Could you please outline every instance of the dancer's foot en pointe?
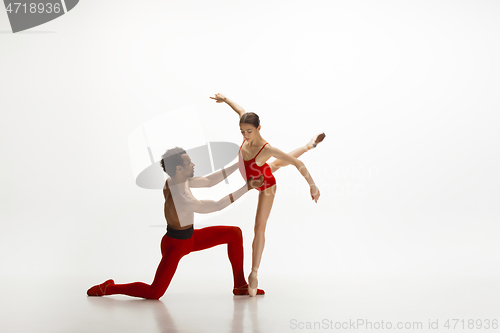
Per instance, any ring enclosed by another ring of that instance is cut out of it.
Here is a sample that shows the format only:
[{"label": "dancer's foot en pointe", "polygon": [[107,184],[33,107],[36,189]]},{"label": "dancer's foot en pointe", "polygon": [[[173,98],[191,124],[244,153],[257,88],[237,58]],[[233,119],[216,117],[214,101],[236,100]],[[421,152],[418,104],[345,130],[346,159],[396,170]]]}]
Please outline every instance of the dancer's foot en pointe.
[{"label": "dancer's foot en pointe", "polygon": [[319,143],[323,141],[326,136],[324,132],[317,135],[306,145],[308,151],[316,147]]},{"label": "dancer's foot en pointe", "polygon": [[[249,291],[248,284],[246,284],[240,287],[234,288],[233,289],[233,294],[237,296],[242,295],[249,295]],[[257,289],[257,291],[256,295],[264,295],[265,293],[265,291],[261,289]]]},{"label": "dancer's foot en pointe", "polygon": [[87,295],[90,296],[101,296],[106,295],[106,290],[108,285],[113,285],[114,283],[115,282],[111,279],[110,279],[99,285],[96,285],[87,290]]},{"label": "dancer's foot en pointe", "polygon": [[257,295],[258,280],[257,277],[257,269],[252,269],[252,271],[249,276],[248,279],[248,295],[252,297]]}]

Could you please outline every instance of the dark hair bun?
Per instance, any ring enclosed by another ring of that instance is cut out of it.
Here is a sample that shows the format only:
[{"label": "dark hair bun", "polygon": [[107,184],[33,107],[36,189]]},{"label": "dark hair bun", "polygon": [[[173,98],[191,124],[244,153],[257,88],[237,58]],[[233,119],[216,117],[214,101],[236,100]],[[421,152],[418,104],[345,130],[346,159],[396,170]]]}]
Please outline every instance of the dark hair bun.
[{"label": "dark hair bun", "polygon": [[250,112],[243,114],[240,119],[240,124],[244,124],[243,123],[252,125],[256,128],[258,128],[260,124],[259,116],[256,114],[252,112]]}]

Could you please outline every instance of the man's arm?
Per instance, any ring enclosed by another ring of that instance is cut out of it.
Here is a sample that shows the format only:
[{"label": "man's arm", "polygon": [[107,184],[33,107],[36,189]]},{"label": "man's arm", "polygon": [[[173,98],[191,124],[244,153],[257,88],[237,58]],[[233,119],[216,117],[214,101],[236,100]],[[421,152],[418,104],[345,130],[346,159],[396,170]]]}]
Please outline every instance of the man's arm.
[{"label": "man's arm", "polygon": [[216,100],[217,103],[221,103],[226,102],[224,103],[228,104],[238,115],[240,119],[245,113],[245,111],[243,108],[233,101],[229,99],[225,96],[219,93],[214,96],[216,97],[209,97],[212,99]]},{"label": "man's arm", "polygon": [[224,197],[218,201],[208,200],[198,200],[194,198],[190,200],[186,201],[186,208],[188,208],[196,213],[204,214],[219,211],[225,208],[238,199],[251,189],[256,188],[262,186],[263,182],[263,176],[261,175],[257,180],[253,180],[252,176],[246,183],[246,184],[236,191]]},{"label": "man's arm", "polygon": [[226,168],[213,173],[205,177],[194,177],[189,179],[189,186],[193,188],[206,187],[211,187],[219,183],[233,173],[238,167],[238,162]]}]

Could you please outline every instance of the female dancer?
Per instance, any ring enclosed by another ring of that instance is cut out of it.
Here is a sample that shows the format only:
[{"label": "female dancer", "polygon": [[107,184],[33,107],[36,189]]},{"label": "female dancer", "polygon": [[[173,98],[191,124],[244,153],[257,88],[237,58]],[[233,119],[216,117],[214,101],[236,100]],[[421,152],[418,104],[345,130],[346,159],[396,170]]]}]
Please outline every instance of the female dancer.
[{"label": "female dancer", "polygon": [[[324,139],[326,134],[322,133],[313,138],[308,144],[293,151],[287,154],[276,148],[271,146],[261,137],[260,132],[261,128],[259,118],[256,114],[252,112],[246,113],[242,107],[221,94],[216,94],[215,97],[209,97],[219,103],[226,103],[240,116],[240,129],[244,139],[239,151],[239,168],[242,175],[246,180],[253,176],[254,178],[264,175],[264,185],[258,188],[259,192],[258,203],[255,221],[254,234],[254,239],[252,245],[252,271],[248,278],[248,291],[250,296],[255,296],[258,284],[257,274],[260,264],[265,242],[265,230],[267,222],[273,203],[276,191],[276,182],[273,173],[281,167],[291,164],[295,166],[304,177],[310,186],[310,193],[312,198],[316,203],[320,196],[320,193],[303,162],[296,158],[300,156],[305,152],[313,148]],[[265,161],[274,156],[277,159],[268,165]]]}]

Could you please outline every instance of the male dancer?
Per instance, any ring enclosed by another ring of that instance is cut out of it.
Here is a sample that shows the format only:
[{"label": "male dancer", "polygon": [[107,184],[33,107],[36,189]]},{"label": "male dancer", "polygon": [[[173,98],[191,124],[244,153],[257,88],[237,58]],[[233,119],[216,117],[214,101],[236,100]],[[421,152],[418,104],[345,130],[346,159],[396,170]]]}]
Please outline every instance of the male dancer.
[{"label": "male dancer", "polygon": [[[193,230],[194,213],[208,213],[221,210],[229,205],[251,189],[263,186],[263,176],[256,180],[249,179],[243,187],[217,201],[207,200],[197,200],[190,191],[190,187],[210,187],[219,183],[238,168],[238,163],[205,177],[194,177],[194,164],[183,149],[177,147],[166,151],[160,163],[163,169],[170,177],[166,180],[163,192],[165,198],[164,213],[167,223],[167,232],[163,237],[161,243],[162,258],[156,272],[154,280],[151,285],[140,282],[124,284],[115,284],[113,280],[108,280],[101,284],[94,286],[87,291],[87,296],[97,296],[121,294],[149,299],[158,299],[165,293],[176,270],[178,263],[183,256],[192,252],[206,249],[222,244],[227,244],[229,260],[232,266],[234,282],[233,295],[248,295],[248,285],[244,277],[243,268],[243,246],[242,233],[240,227],[226,226],[214,226]],[[259,289],[258,294],[263,295],[264,291]]]}]

